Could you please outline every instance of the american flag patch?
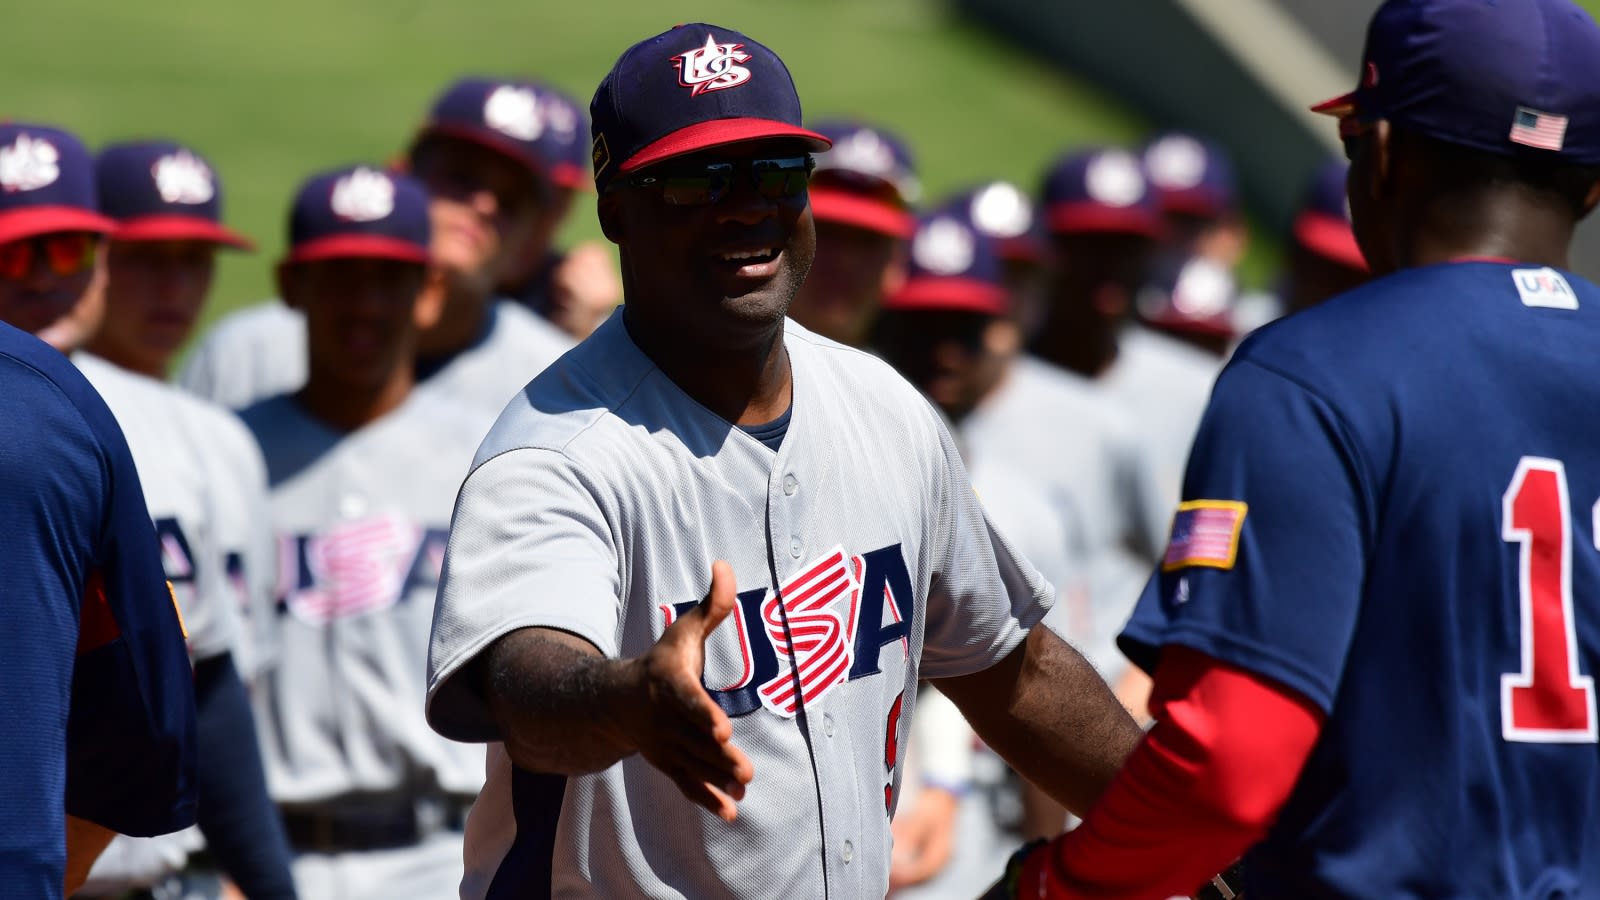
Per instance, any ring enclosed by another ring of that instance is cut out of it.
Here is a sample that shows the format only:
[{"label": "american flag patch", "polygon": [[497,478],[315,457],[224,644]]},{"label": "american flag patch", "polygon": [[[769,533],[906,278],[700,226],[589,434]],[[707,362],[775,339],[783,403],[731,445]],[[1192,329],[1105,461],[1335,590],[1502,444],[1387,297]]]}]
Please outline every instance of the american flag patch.
[{"label": "american flag patch", "polygon": [[1509,137],[1512,142],[1538,149],[1558,151],[1563,148],[1564,136],[1568,123],[1567,117],[1539,111],[1520,106],[1516,109]]},{"label": "american flag patch", "polygon": [[1181,503],[1174,518],[1170,541],[1162,563],[1163,572],[1188,567],[1232,568],[1236,559],[1240,535],[1248,504],[1238,501],[1197,500]]}]

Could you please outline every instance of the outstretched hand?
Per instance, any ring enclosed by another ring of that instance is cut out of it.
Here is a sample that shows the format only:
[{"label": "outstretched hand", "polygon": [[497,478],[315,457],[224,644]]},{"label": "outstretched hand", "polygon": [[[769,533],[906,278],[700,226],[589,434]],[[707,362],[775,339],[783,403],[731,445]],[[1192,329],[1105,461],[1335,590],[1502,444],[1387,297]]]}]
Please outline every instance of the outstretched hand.
[{"label": "outstretched hand", "polygon": [[732,721],[710,696],[702,682],[705,659],[704,641],[733,610],[737,595],[731,565],[720,561],[713,564],[711,588],[703,602],[670,624],[654,647],[638,660],[644,704],[636,741],[640,755],[675,782],[687,798],[730,822],[737,817],[737,806],[754,774],[752,762],[732,742]]}]

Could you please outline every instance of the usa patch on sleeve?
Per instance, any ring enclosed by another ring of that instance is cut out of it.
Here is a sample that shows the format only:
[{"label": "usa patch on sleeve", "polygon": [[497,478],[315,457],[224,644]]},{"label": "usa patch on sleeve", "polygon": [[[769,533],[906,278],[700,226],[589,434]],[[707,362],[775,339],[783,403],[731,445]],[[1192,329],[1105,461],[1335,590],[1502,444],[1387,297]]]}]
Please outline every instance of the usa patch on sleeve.
[{"label": "usa patch on sleeve", "polygon": [[1196,500],[1181,503],[1175,515],[1169,544],[1162,563],[1163,572],[1189,567],[1233,568],[1237,555],[1239,540],[1248,505],[1242,501]]}]

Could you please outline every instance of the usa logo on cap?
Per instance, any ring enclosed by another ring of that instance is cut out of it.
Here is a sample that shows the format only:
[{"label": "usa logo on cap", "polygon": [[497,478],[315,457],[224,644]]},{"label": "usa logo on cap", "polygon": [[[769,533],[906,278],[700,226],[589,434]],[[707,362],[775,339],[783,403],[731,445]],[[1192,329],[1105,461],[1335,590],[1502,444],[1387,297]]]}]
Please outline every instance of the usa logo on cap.
[{"label": "usa logo on cap", "polygon": [[23,133],[18,135],[11,144],[0,149],[0,188],[8,192],[31,191],[50,186],[58,179],[60,172],[58,165],[60,154],[56,147],[47,139]]},{"label": "usa logo on cap", "polygon": [[750,80],[751,70],[738,64],[751,60],[751,54],[744,52],[742,43],[720,43],[708,32],[705,45],[673,57],[680,69],[680,85],[691,88],[691,96],[736,87]]},{"label": "usa logo on cap", "polygon": [[362,167],[339,179],[335,184],[331,194],[330,207],[337,216],[348,221],[371,222],[388,217],[394,210],[394,184],[387,175],[374,169]]},{"label": "usa logo on cap", "polygon": [[209,202],[215,195],[214,179],[210,168],[187,150],[181,150],[175,153],[160,157],[152,167],[152,176],[159,194],[166,203],[197,205]]},{"label": "usa logo on cap", "polygon": [[532,89],[525,86],[503,85],[494,90],[485,101],[483,115],[485,123],[496,130],[522,141],[533,141],[538,139],[543,130],[538,101]]}]

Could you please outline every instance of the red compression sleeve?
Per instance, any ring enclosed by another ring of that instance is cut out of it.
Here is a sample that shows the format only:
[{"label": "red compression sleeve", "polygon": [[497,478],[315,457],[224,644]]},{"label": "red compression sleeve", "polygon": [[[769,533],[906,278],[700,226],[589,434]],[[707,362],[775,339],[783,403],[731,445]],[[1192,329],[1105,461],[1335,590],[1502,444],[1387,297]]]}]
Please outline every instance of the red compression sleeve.
[{"label": "red compression sleeve", "polygon": [[1020,876],[1018,897],[1164,899],[1188,894],[1229,865],[1263,836],[1292,789],[1319,734],[1324,715],[1314,704],[1287,688],[1185,647],[1167,646],[1157,672],[1151,708],[1158,720],[1079,828],[1031,855]]}]

